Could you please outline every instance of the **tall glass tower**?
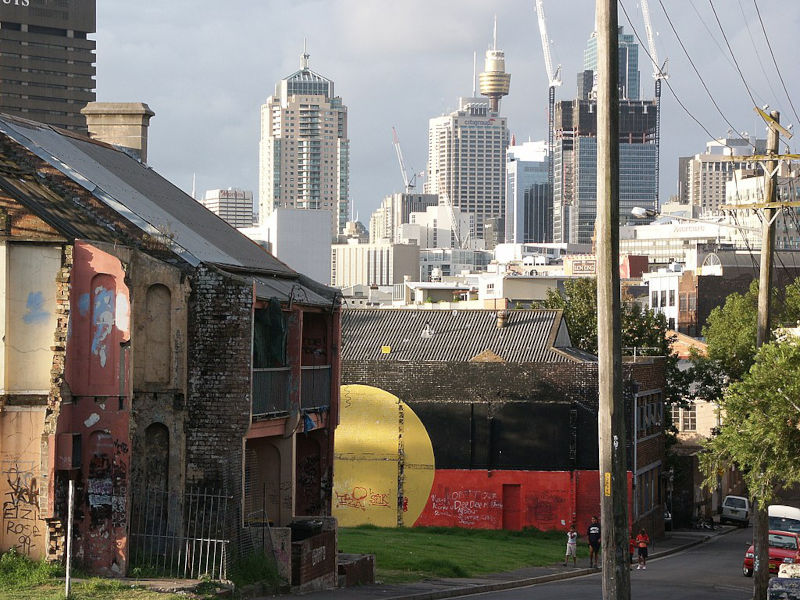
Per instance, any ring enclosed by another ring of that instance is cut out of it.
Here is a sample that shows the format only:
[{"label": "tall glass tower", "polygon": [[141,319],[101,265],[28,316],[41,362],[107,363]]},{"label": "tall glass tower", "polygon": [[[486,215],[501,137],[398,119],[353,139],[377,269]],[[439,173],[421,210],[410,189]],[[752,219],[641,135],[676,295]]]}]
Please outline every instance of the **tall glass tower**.
[{"label": "tall glass tower", "polygon": [[[619,96],[621,100],[640,100],[640,77],[638,59],[638,44],[632,34],[624,34],[623,27],[619,27],[618,35],[619,71],[618,75],[619,89]],[[596,79],[597,65],[597,31],[591,34],[584,52],[584,71],[592,71]]]},{"label": "tall glass tower", "polygon": [[293,208],[315,210],[330,210],[332,214],[332,239],[345,229],[349,211],[349,141],[347,135],[347,107],[343,105],[340,97],[334,95],[334,82],[308,68],[309,53],[303,51],[300,70],[277,82],[275,93],[261,106],[261,128],[259,174],[259,219],[261,223],[277,208]]}]

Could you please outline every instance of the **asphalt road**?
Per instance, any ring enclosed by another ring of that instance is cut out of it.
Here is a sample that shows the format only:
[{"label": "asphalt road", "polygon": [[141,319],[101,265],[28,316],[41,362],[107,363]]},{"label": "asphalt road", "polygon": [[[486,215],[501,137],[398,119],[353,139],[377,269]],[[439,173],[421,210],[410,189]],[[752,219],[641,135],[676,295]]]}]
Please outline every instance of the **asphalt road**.
[{"label": "asphalt road", "polygon": [[[752,538],[752,527],[721,536],[682,552],[659,559],[649,561],[647,570],[631,570],[632,599],[641,600],[711,600],[715,599],[736,600],[750,600],[752,596],[752,578],[747,578],[742,575],[741,567],[744,554]],[[511,600],[563,599],[576,600],[596,600],[601,597],[601,577],[599,573],[573,579],[498,592],[466,596],[461,598]]]}]

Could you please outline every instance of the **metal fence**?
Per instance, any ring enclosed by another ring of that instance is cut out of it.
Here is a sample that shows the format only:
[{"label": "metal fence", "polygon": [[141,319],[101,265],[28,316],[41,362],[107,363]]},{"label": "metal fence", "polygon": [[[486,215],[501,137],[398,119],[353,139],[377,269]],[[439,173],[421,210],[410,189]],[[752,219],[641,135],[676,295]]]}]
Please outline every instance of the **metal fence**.
[{"label": "metal fence", "polygon": [[321,366],[303,366],[301,369],[302,374],[301,389],[301,408],[306,409],[324,407],[330,406],[331,388],[331,369],[330,365],[325,365]]},{"label": "metal fence", "polygon": [[192,489],[185,493],[180,504],[177,497],[163,490],[149,489],[142,495],[132,498],[131,511],[129,569],[147,575],[195,579],[205,575],[217,580],[225,580],[227,576],[227,564],[229,552],[229,540],[226,534],[226,516],[231,496],[204,489]]},{"label": "metal fence", "polygon": [[287,412],[289,408],[289,384],[291,372],[289,367],[253,369],[253,408],[252,413],[254,417],[281,412]]}]

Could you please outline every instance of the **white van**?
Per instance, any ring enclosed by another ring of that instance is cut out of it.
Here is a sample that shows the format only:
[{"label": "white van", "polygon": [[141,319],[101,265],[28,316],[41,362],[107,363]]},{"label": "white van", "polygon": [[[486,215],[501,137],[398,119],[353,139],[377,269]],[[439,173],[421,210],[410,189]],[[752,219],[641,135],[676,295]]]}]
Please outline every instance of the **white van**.
[{"label": "white van", "polygon": [[732,522],[739,525],[745,526],[749,525],[750,511],[749,499],[745,497],[728,495],[724,499],[722,505],[722,509],[720,517],[720,525],[728,522]]},{"label": "white van", "polygon": [[800,509],[794,507],[783,505],[770,505],[768,508],[769,524],[769,529],[783,531],[800,533]]}]

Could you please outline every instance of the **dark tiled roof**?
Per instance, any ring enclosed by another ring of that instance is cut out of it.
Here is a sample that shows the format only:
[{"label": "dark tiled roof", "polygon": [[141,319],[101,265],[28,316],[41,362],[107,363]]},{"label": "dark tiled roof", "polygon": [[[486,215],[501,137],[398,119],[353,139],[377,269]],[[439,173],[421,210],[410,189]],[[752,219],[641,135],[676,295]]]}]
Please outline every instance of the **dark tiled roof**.
[{"label": "dark tiled roof", "polygon": [[[483,353],[497,356],[509,363],[566,362],[584,362],[596,358],[571,348],[561,310],[511,310],[506,312],[506,324],[502,329],[497,326],[498,312],[493,310],[389,309],[354,309],[344,311],[342,316],[343,360],[353,360],[466,362]],[[391,350],[384,354],[385,346]]]},{"label": "dark tiled roof", "polygon": [[110,145],[93,141],[77,135],[58,131],[46,125],[2,115],[0,119],[0,132],[60,171],[145,233],[152,236],[169,236],[176,253],[193,266],[200,262],[292,277],[297,276],[294,271],[150,168]]}]

